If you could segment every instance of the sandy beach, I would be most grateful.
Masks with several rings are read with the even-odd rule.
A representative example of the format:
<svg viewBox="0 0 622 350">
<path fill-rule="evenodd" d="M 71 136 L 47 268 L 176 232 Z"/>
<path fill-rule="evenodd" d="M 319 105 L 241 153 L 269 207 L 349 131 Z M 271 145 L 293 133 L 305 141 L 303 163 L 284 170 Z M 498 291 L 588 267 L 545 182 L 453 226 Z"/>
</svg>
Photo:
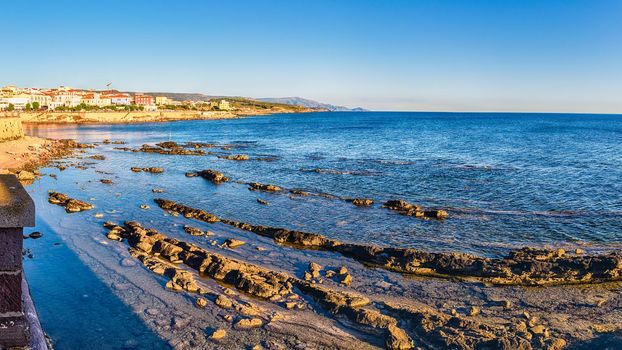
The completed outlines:
<svg viewBox="0 0 622 350">
<path fill-rule="evenodd" d="M 33 171 L 61 153 L 62 145 L 57 141 L 36 137 L 26 136 L 20 139 L 2 142 L 0 142 L 0 170 L 5 172 L 22 170 Z"/>
</svg>

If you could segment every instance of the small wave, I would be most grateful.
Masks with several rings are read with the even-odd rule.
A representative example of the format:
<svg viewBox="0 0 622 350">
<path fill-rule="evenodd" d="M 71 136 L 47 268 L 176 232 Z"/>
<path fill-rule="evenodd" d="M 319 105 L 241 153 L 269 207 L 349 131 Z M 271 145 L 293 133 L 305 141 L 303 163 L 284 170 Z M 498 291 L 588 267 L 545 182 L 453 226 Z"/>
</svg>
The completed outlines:
<svg viewBox="0 0 622 350">
<path fill-rule="evenodd" d="M 559 210 L 539 211 L 517 210 L 503 210 L 487 209 L 465 208 L 447 208 L 452 212 L 468 214 L 495 215 L 533 216 L 560 217 L 580 217 L 591 216 L 598 217 L 605 216 L 609 217 L 614 216 L 622 216 L 622 211 L 592 210 Z"/>
<path fill-rule="evenodd" d="M 354 171 L 346 170 L 331 169 L 317 168 L 313 168 L 309 169 L 305 168 L 301 168 L 300 171 L 305 172 L 312 172 L 324 174 L 343 175 L 367 176 L 372 176 L 379 175 L 379 173 L 372 171 L 360 171 L 352 170 Z"/>
<path fill-rule="evenodd" d="M 381 164 L 390 165 L 411 165 L 416 163 L 414 161 L 402 160 L 390 160 L 382 159 L 378 159 L 374 161 Z"/>
</svg>

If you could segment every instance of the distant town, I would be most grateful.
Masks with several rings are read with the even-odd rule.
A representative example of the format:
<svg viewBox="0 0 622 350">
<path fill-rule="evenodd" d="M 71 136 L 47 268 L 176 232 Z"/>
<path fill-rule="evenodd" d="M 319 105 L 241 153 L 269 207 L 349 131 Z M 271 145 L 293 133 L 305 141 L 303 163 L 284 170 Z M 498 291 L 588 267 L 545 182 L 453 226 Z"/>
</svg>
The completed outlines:
<svg viewBox="0 0 622 350">
<path fill-rule="evenodd" d="M 183 109 L 194 109 L 224 111 L 228 111 L 233 108 L 228 100 L 222 99 L 203 101 L 176 101 L 166 96 L 156 96 L 140 93 L 127 93 L 114 90 L 107 90 L 103 91 L 76 89 L 64 86 L 48 89 L 27 87 L 23 88 L 12 86 L 3 86 L 0 91 L 0 111 L 74 111 L 142 111 L 156 111 L 160 109 L 170 110 Z"/>
</svg>

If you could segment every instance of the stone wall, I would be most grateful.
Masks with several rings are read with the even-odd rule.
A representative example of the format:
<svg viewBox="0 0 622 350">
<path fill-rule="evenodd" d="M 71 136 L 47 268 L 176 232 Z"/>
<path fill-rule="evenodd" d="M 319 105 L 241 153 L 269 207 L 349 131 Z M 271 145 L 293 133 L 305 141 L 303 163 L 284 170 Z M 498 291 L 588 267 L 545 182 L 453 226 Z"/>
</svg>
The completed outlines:
<svg viewBox="0 0 622 350">
<path fill-rule="evenodd" d="M 23 227 L 31 227 L 35 225 L 35 210 L 33 201 L 14 175 L 0 175 L 0 349 L 4 349 L 16 347 L 20 348 L 28 345 L 29 324 L 25 317 L 22 300 L 23 295 L 22 269 Z"/>
<path fill-rule="evenodd" d="M 24 136 L 24 132 L 22 126 L 21 119 L 14 117 L 0 117 L 0 142 L 3 141 L 12 140 L 20 138 Z"/>
</svg>

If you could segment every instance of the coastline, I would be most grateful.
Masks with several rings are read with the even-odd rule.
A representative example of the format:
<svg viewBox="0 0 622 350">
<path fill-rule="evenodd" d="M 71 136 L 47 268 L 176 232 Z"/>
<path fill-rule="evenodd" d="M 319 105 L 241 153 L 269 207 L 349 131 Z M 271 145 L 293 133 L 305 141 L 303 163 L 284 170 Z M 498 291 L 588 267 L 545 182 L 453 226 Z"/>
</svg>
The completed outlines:
<svg viewBox="0 0 622 350">
<path fill-rule="evenodd" d="M 288 113 L 303 113 L 318 112 L 323 110 L 309 109 L 296 110 L 280 109 L 261 110 L 253 109 L 244 109 L 233 111 L 164 111 L 146 112 L 142 111 L 126 112 L 28 112 L 20 113 L 20 118 L 23 124 L 126 124 L 179 121 L 235 119 L 255 116 Z"/>
<path fill-rule="evenodd" d="M 295 111 L 286 109 L 259 110 L 255 109 L 245 109 L 233 112 L 224 111 L 220 112 L 186 111 L 126 112 L 23 112 L 18 115 L 22 125 L 65 125 L 69 124 L 82 125 L 116 124 L 165 123 L 179 121 L 237 119 L 258 116 L 287 113 L 307 113 L 324 111 L 315 109 L 304 109 Z M 22 171 L 34 172 L 48 164 L 51 160 L 69 155 L 70 151 L 66 149 L 66 145 L 58 140 L 44 138 L 25 135 L 20 138 L 13 140 L 0 141 L 0 173 L 12 173 L 17 174 Z M 31 176 L 27 173 L 26 177 L 31 181 Z"/>
<path fill-rule="evenodd" d="M 60 158 L 68 155 L 72 152 L 67 143 L 57 140 L 29 136 L 25 136 L 20 139 L 0 142 L 0 173 L 10 173 L 17 174 L 20 180 L 32 180 L 32 173 L 36 173 L 40 167 L 44 166 L 54 159 Z"/>
<path fill-rule="evenodd" d="M 123 154 L 115 144 L 99 139 L 82 139 L 96 146 L 46 169 L 32 190 L 42 214 L 67 245 L 83 254 L 79 257 L 106 282 L 101 291 L 117 295 L 159 336 L 180 348 L 210 348 L 214 340 L 203 336 L 204 330 L 227 329 L 226 337 L 218 343 L 223 348 L 234 348 L 242 342 L 249 347 L 268 339 L 289 344 L 300 342 L 331 348 L 408 348 L 426 338 L 439 348 L 452 346 L 452 334 L 466 340 L 455 347 L 467 349 L 472 344 L 534 348 L 560 349 L 569 344 L 587 344 L 619 330 L 619 273 L 606 281 L 592 281 L 593 274 L 612 264 L 602 263 L 589 271 L 571 271 L 571 277 L 585 275 L 584 285 L 578 287 L 568 280 L 558 284 L 544 276 L 547 266 L 584 266 L 585 261 L 599 261 L 587 252 L 555 250 L 532 250 L 516 255 L 518 267 L 498 263 L 499 259 L 477 259 L 461 253 L 437 254 L 409 249 L 381 248 L 338 241 L 313 233 L 322 231 L 313 227 L 297 228 L 292 224 L 281 226 L 260 226 L 239 208 L 235 209 L 236 222 L 229 214 L 217 217 L 209 213 L 227 210 L 197 201 L 197 195 L 175 193 L 176 182 L 198 190 L 222 191 L 233 199 L 266 199 L 265 210 L 278 210 L 279 201 L 297 205 L 316 202 L 347 212 L 356 210 L 369 215 L 381 207 L 353 209 L 347 201 L 315 196 L 311 193 L 286 188 L 276 191 L 257 182 L 250 192 L 246 182 L 237 183 L 243 167 L 270 163 L 254 163 L 252 144 L 198 143 L 176 144 L 170 141 L 136 149 L 145 141 L 135 144 L 129 142 Z M 234 179 L 228 184 L 204 184 L 203 176 L 185 175 L 185 171 L 198 170 L 181 162 L 183 154 L 192 160 L 201 147 L 208 149 L 203 156 L 218 163 L 212 165 Z M 62 191 L 76 200 L 89 200 L 99 213 L 66 214 L 64 209 L 48 203 L 48 190 Z M 508 268 L 521 276 L 508 276 L 512 280 L 493 280 L 479 274 L 504 272 Z M 163 173 L 135 172 L 129 165 L 163 167 Z M 165 192 L 164 198 L 180 197 L 180 203 L 157 203 L 155 188 Z M 154 188 L 137 197 L 135 183 L 139 180 Z M 261 325 L 251 330 L 239 325 L 241 320 L 261 320 Z M 245 161 L 222 156 L 239 152 L 251 153 L 251 159 Z M 224 280 L 221 274 L 204 272 L 222 271 L 241 276 L 240 281 Z M 312 171 L 315 176 L 324 179 L 337 174 Z M 200 335 L 186 340 L 182 328 Z M 424 325 L 432 320 L 438 320 L 428 331 L 422 331 Z M 343 299 L 356 305 L 329 304 Z M 227 241 L 247 243 L 234 248 Z M 169 174 L 176 177 L 174 182 L 164 181 Z M 580 318 L 578 322 L 567 323 L 568 317 Z M 223 307 L 222 300 L 229 300 L 232 306 Z M 427 221 L 440 226 L 448 222 Z M 538 273 L 533 280 L 527 273 Z M 416 216 L 399 216 L 416 220 Z"/>
</svg>

